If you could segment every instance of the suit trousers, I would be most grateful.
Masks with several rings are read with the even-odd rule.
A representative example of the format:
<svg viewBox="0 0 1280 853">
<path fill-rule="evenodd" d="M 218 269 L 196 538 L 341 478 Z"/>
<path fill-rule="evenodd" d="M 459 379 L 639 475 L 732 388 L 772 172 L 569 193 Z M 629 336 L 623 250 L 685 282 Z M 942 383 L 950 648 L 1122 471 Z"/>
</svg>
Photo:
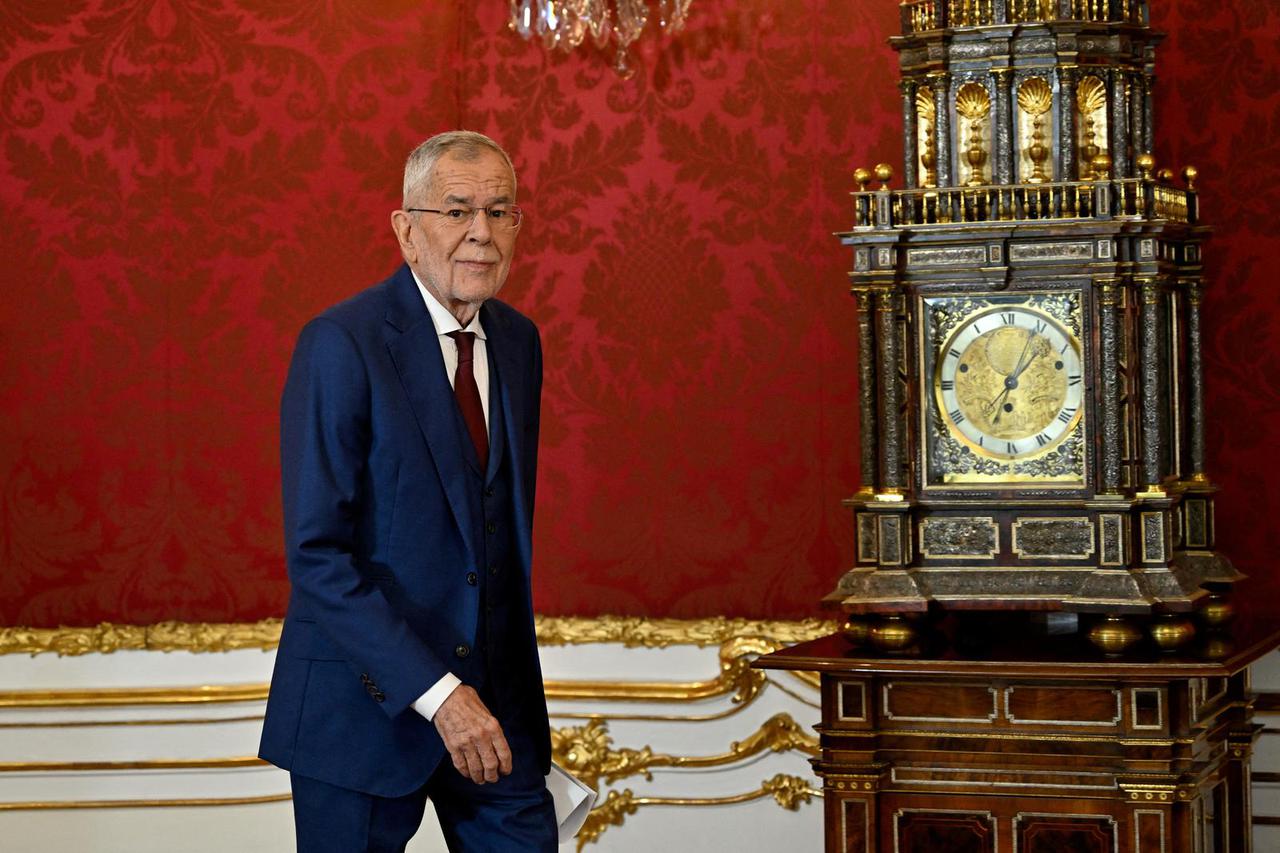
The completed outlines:
<svg viewBox="0 0 1280 853">
<path fill-rule="evenodd" d="M 298 853 L 401 853 L 420 826 L 428 798 L 434 806 L 449 850 L 453 853 L 523 853 L 529 851 L 552 853 L 558 849 L 554 807 L 535 757 L 533 741 L 518 731 L 506 732 L 513 755 L 513 772 L 496 782 L 477 785 L 460 774 L 446 755 L 422 789 L 394 799 L 376 796 L 291 774 Z"/>
</svg>

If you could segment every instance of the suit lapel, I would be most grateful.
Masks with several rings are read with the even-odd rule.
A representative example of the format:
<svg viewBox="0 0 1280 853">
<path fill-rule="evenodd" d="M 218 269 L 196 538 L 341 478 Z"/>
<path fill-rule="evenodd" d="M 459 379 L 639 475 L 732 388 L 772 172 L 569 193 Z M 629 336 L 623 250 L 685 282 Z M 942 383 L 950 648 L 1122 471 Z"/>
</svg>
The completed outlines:
<svg viewBox="0 0 1280 853">
<path fill-rule="evenodd" d="M 526 397 L 528 390 L 520 380 L 526 367 L 519 362 L 520 354 L 507 326 L 499 314 L 488 302 L 481 307 L 481 321 L 485 329 L 494 369 L 490 378 L 491 423 L 496 420 L 493 408 L 499 408 L 505 443 L 503 450 L 507 455 L 511 474 L 513 513 L 517 535 L 516 540 L 522 566 L 527 576 L 531 565 L 531 519 L 527 511 L 523 462 L 524 444 L 524 420 L 527 416 L 528 406 Z"/>
<path fill-rule="evenodd" d="M 488 424 L 489 428 L 489 441 L 488 470 L 483 474 L 486 485 L 497 475 L 505 449 L 505 416 L 504 393 L 492 343 L 486 338 L 487 363 L 489 375 L 489 410 Z M 485 335 L 489 335 L 487 324 Z M 482 317 L 482 325 L 486 318 Z"/>
<path fill-rule="evenodd" d="M 386 319 L 399 333 L 389 340 L 387 346 L 412 410 L 425 440 L 473 565 L 478 563 L 472 516 L 467 493 L 463 457 L 458 444 L 454 396 L 445 371 L 437 334 L 418 288 L 407 266 L 401 267 L 390 283 L 390 305 Z"/>
</svg>

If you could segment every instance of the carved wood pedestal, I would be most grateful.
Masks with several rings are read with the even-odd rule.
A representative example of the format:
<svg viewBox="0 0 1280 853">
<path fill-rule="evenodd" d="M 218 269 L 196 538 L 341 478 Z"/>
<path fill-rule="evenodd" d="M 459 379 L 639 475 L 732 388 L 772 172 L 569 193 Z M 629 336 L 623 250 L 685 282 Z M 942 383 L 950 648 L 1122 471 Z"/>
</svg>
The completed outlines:
<svg viewBox="0 0 1280 853">
<path fill-rule="evenodd" d="M 1253 723 L 1246 667 L 1280 641 L 1272 623 L 1237 627 L 1233 639 L 1216 638 L 1185 654 L 1161 655 L 1153 650 L 1105 659 L 1077 635 L 1055 636 L 1028 628 L 1026 619 L 953 625 L 952 637 L 915 656 L 892 657 L 854 648 L 838 634 L 760 658 L 757 667 L 818 672 L 822 683 L 821 755 L 813 763 L 824 783 L 826 852 L 833 853 L 1193 853 L 1250 851 L 1250 756 L 1259 727 Z"/>
</svg>

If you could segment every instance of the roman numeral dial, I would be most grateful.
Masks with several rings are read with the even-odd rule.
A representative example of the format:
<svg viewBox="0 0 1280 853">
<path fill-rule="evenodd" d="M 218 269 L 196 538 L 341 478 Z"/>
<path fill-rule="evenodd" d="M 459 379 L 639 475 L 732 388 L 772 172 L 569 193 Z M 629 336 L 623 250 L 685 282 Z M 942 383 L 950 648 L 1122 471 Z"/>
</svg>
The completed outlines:
<svg viewBox="0 0 1280 853">
<path fill-rule="evenodd" d="M 1079 422 L 1083 406 L 1085 386 L 1079 343 L 1057 320 L 1037 310 L 1020 306 L 1004 306 L 975 314 L 962 322 L 936 352 L 934 386 L 940 417 L 953 436 L 984 456 L 1004 460 L 1017 460 L 1050 452 Z"/>
</svg>

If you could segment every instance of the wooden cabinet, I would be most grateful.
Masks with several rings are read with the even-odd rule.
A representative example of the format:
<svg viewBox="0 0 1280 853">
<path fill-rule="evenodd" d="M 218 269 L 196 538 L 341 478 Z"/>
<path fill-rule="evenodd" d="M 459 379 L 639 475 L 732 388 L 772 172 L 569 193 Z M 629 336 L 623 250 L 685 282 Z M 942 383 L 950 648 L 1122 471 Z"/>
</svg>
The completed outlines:
<svg viewBox="0 0 1280 853">
<path fill-rule="evenodd" d="M 1280 639 L 1266 623 L 1241 627 L 1232 639 L 1214 638 L 1195 653 L 1165 656 L 1151 650 L 1105 659 L 1077 635 L 1051 636 L 1019 620 L 994 618 L 951 625 L 951 636 L 922 654 L 896 657 L 855 649 L 840 635 L 813 641 L 759 659 L 758 667 L 820 672 L 822 687 L 821 755 L 813 761 L 825 793 L 826 850 L 830 853 L 1204 853 L 1250 850 L 1249 764 L 1252 745 L 1260 727 L 1253 723 L 1247 667 Z"/>
</svg>

